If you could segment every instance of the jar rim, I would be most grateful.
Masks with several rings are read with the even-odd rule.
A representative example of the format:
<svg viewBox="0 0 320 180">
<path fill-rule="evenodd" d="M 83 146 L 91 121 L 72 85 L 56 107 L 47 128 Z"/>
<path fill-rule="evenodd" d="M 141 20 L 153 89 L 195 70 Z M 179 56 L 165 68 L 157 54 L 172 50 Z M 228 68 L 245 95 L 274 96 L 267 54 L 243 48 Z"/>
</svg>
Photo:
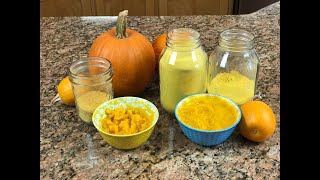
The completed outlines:
<svg viewBox="0 0 320 180">
<path fill-rule="evenodd" d="M 252 41 L 256 40 L 255 39 L 254 35 L 250 32 L 245 30 L 236 28 L 231 28 L 233 29 L 228 29 L 222 32 L 219 37 L 225 40 L 230 40 L 235 38 L 231 35 L 237 34 L 238 35 L 242 35 L 242 36 L 236 39 L 242 40 L 247 42 Z"/>
<path fill-rule="evenodd" d="M 166 46 L 172 48 L 189 48 L 189 47 L 193 49 L 197 48 L 201 45 L 200 42 L 200 33 L 197 31 L 191 28 L 177 28 L 171 30 L 166 33 L 167 40 L 166 41 Z"/>
<path fill-rule="evenodd" d="M 195 39 L 199 39 L 200 37 L 200 33 L 197 31 L 191 28 L 175 28 L 177 29 L 173 29 L 167 32 L 167 37 L 170 39 L 174 39 L 176 36 L 176 38 L 191 37 Z"/>
<path fill-rule="evenodd" d="M 255 36 L 250 32 L 242 29 L 236 28 L 231 28 L 233 29 L 228 29 L 219 34 L 219 45 L 220 45 L 226 48 L 237 49 L 241 50 L 250 49 L 254 48 L 255 44 Z"/>
<path fill-rule="evenodd" d="M 88 57 L 81 57 L 77 60 L 72 62 L 68 69 L 68 73 L 70 77 L 70 81 L 73 81 L 73 79 L 85 80 L 92 79 L 97 79 L 107 75 L 111 75 L 110 76 L 107 80 L 111 79 L 112 77 L 112 66 L 111 61 L 105 58 L 100 57 L 96 56 L 92 56 Z M 103 63 L 103 64 L 107 65 L 105 68 L 106 70 L 98 74 L 90 74 L 90 76 L 87 76 L 76 73 L 75 71 L 78 69 L 78 70 L 86 66 L 83 65 L 90 66 L 88 65 L 89 60 L 93 60 L 97 62 Z M 78 66 L 80 67 L 77 67 Z"/>
</svg>

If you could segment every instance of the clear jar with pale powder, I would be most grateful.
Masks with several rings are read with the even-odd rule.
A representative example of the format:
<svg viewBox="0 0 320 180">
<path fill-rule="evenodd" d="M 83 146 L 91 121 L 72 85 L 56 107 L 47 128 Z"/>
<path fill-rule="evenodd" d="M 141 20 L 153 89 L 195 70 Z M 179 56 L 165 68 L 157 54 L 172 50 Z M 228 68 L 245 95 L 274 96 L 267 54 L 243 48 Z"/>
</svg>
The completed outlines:
<svg viewBox="0 0 320 180">
<path fill-rule="evenodd" d="M 112 77 L 113 76 L 111 63 L 107 60 L 99 57 L 84 57 L 76 61 L 71 64 L 68 70 L 69 75 L 75 97 L 76 107 L 80 119 L 87 123 L 92 124 L 92 117 L 93 113 L 98 106 L 107 101 L 113 98 Z"/>
<path fill-rule="evenodd" d="M 222 32 L 219 37 L 218 45 L 211 54 L 209 58 L 208 81 L 208 93 L 221 95 L 233 100 L 236 104 L 241 105 L 249 101 L 254 97 L 256 89 L 258 76 L 259 66 L 259 59 L 257 54 L 255 50 L 255 39 L 253 34 L 247 31 L 239 29 L 230 29 Z"/>
</svg>

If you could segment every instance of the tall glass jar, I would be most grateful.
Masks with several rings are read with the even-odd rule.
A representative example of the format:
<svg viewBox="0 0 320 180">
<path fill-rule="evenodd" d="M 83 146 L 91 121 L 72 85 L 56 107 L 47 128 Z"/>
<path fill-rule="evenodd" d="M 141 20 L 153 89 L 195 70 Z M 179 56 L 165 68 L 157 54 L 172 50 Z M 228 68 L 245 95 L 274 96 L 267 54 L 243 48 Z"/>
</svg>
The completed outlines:
<svg viewBox="0 0 320 180">
<path fill-rule="evenodd" d="M 87 123 L 92 124 L 92 116 L 95 109 L 101 104 L 108 100 L 113 98 L 112 78 L 113 74 L 112 71 L 112 67 L 110 61 L 99 57 L 83 57 L 76 61 L 71 64 L 68 70 L 69 77 L 72 85 L 75 98 L 76 106 L 78 114 L 81 120 Z"/>
<path fill-rule="evenodd" d="M 208 83 L 208 93 L 219 94 L 225 96 L 229 98 L 239 105 L 241 105 L 252 99 L 255 93 L 256 89 L 258 72 L 259 68 L 259 59 L 255 49 L 254 37 L 253 34 L 247 31 L 239 29 L 231 29 L 223 32 L 219 35 L 218 45 L 211 54 L 209 58 Z"/>
<path fill-rule="evenodd" d="M 198 93 L 202 93 L 206 92 L 208 57 L 201 45 L 200 38 L 200 34 L 196 31 L 192 29 L 186 28 L 179 28 L 168 32 L 167 37 L 166 46 L 162 52 L 160 56 L 159 68 L 160 86 L 160 100 L 161 104 L 166 111 L 170 113 L 174 113 L 174 110 L 178 102 L 185 97 L 192 94 Z"/>
</svg>

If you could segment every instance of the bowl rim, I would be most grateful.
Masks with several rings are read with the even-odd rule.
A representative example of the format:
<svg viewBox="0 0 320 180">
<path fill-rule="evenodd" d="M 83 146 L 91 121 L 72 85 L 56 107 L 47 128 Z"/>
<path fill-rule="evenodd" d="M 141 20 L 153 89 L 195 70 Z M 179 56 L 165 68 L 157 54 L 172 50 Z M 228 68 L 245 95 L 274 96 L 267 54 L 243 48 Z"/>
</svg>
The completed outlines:
<svg viewBox="0 0 320 180">
<path fill-rule="evenodd" d="M 232 128 L 237 125 L 240 121 L 242 116 L 242 113 L 239 107 L 235 102 L 228 98 L 224 96 L 218 94 L 204 93 L 196 93 L 198 94 L 193 94 L 186 97 L 179 101 L 175 108 L 174 114 L 179 123 L 180 123 L 190 129 L 200 132 L 210 133 L 219 132 L 223 132 L 228 130 Z M 230 126 L 224 129 L 218 130 L 203 130 L 194 128 L 188 125 L 181 121 L 177 114 L 177 111 L 178 109 L 184 101 L 188 100 L 190 97 L 194 97 L 195 96 L 216 96 L 226 100 L 230 103 L 236 108 L 239 113 L 239 118 Z"/>
<path fill-rule="evenodd" d="M 92 116 L 92 121 L 95 128 L 100 132 L 107 135 L 115 137 L 129 137 L 141 134 L 149 130 L 155 126 L 158 121 L 159 117 L 159 112 L 157 107 L 151 102 L 150 101 L 143 98 L 131 96 L 124 96 L 122 97 L 114 98 L 106 101 L 97 107 L 94 112 Z M 96 123 L 95 125 L 94 117 L 97 113 L 97 109 L 112 101 L 122 99 L 126 99 L 124 98 L 135 99 L 139 99 L 148 103 L 148 105 L 149 105 L 153 106 L 156 110 L 155 114 L 154 119 L 156 119 L 153 124 L 146 129 L 142 131 L 137 133 L 124 135 L 112 134 L 108 133 L 97 127 Z"/>
</svg>

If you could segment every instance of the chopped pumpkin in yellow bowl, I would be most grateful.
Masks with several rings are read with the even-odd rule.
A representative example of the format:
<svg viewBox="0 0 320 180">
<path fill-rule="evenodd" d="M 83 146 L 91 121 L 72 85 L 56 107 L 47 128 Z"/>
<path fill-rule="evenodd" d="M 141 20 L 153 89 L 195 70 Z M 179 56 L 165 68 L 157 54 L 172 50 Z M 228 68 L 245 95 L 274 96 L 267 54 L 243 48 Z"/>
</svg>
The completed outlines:
<svg viewBox="0 0 320 180">
<path fill-rule="evenodd" d="M 133 149 L 138 147 L 148 140 L 154 129 L 159 117 L 159 112 L 155 105 L 149 101 L 145 99 L 136 97 L 121 97 L 109 100 L 99 106 L 94 112 L 92 117 L 92 121 L 95 127 L 98 131 L 104 140 L 110 145 L 116 148 L 121 149 Z"/>
</svg>

